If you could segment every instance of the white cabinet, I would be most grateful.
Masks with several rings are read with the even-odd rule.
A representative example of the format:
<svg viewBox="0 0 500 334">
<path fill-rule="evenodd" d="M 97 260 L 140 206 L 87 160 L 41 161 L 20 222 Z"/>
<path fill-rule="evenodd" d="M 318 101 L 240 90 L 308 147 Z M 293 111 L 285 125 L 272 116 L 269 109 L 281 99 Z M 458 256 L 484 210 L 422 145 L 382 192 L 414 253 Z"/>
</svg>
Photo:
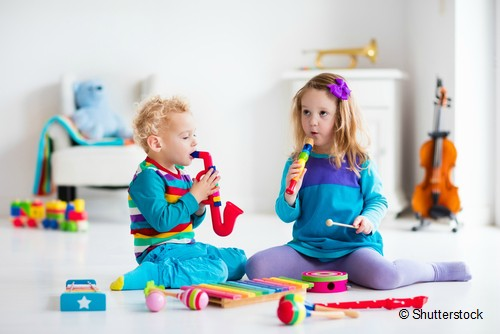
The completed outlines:
<svg viewBox="0 0 500 334">
<path fill-rule="evenodd" d="M 402 184 L 402 138 L 401 97 L 400 87 L 401 81 L 407 76 L 402 72 L 395 69 L 341 69 L 337 70 L 299 70 L 286 72 L 284 77 L 290 84 L 292 98 L 298 90 L 311 78 L 323 72 L 331 72 L 342 76 L 346 79 L 354 97 L 356 98 L 371 137 L 370 157 L 376 162 L 384 187 L 384 192 L 388 200 L 390 213 L 399 213 L 407 206 L 408 202 L 404 195 Z"/>
</svg>

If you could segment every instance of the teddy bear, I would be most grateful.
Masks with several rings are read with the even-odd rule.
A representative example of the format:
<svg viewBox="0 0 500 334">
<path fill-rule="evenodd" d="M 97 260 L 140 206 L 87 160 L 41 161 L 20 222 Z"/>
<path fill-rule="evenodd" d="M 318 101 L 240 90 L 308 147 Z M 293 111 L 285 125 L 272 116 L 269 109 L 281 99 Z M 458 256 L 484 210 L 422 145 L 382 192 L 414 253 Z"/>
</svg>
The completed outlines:
<svg viewBox="0 0 500 334">
<path fill-rule="evenodd" d="M 131 129 L 125 125 L 124 120 L 110 109 L 106 100 L 104 85 L 98 80 L 87 80 L 75 84 L 74 89 L 76 110 L 72 117 L 75 124 L 82 134 L 89 139 L 98 140 L 107 137 L 117 137 L 126 139 L 130 139 L 132 135 Z"/>
</svg>

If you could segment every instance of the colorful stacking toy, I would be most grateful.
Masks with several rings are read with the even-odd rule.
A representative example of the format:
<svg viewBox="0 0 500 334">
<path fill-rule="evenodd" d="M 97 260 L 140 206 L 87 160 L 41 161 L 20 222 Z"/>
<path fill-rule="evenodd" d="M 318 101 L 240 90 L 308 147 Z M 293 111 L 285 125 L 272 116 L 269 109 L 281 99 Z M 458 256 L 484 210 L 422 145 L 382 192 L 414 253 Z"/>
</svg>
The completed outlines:
<svg viewBox="0 0 500 334">
<path fill-rule="evenodd" d="M 41 227 L 48 229 L 67 231 L 73 232 L 80 231 L 84 231 L 88 230 L 87 212 L 85 210 L 85 203 L 83 199 L 76 199 L 72 202 L 68 203 L 60 200 L 53 200 L 49 201 L 45 204 L 41 201 L 37 199 L 32 201 L 26 200 L 24 201 L 16 200 L 11 203 L 11 209 L 10 214 L 12 223 L 14 227 L 25 227 L 36 228 Z"/>
</svg>

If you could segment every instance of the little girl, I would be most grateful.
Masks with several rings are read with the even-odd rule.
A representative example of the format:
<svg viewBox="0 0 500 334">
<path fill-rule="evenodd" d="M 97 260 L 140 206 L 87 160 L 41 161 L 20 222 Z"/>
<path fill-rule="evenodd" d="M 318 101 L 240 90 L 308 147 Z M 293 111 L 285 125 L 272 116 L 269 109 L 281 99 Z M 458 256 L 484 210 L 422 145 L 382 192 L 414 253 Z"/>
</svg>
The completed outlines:
<svg viewBox="0 0 500 334">
<path fill-rule="evenodd" d="M 362 140 L 368 137 L 363 129 L 360 114 L 350 90 L 344 78 L 330 73 L 323 73 L 311 79 L 296 94 L 293 101 L 292 115 L 295 140 L 295 151 L 285 164 L 280 192 L 275 205 L 276 212 L 280 219 L 287 223 L 293 222 L 293 239 L 285 245 L 274 247 L 257 253 L 248 260 L 246 267 L 247 276 L 251 279 L 260 277 L 285 276 L 300 279 L 303 271 L 332 270 L 347 272 L 349 280 L 356 284 L 373 289 L 392 289 L 420 282 L 451 281 L 467 281 L 472 278 L 464 262 L 425 263 L 407 259 L 400 259 L 392 262 L 383 257 L 383 240 L 378 230 L 380 223 L 387 211 L 387 202 L 382 193 L 382 184 L 373 161 L 371 161 Z M 303 146 L 305 138 L 312 138 L 315 142 L 304 170 L 297 158 Z M 354 226 L 350 228 L 336 225 L 327 226 L 327 219 Z M 285 191 L 292 179 L 296 180 L 295 192 Z"/>
<path fill-rule="evenodd" d="M 139 166 L 129 186 L 130 228 L 134 239 L 135 257 L 139 267 L 119 277 L 110 286 L 111 290 L 124 290 L 143 289 L 149 280 L 169 288 L 178 288 L 184 285 L 191 285 L 203 283 L 219 283 L 229 280 L 237 280 L 243 276 L 246 260 L 244 251 L 237 248 L 220 248 L 194 240 L 194 230 L 202 223 L 206 212 L 204 201 L 218 190 L 219 173 L 212 169 L 198 181 L 194 181 L 178 167 L 190 165 L 193 159 L 192 154 L 196 150 L 197 144 L 195 122 L 187 103 L 179 98 L 164 99 L 156 96 L 142 102 L 134 122 L 134 131 L 135 141 L 145 150 L 147 157 Z"/>
</svg>

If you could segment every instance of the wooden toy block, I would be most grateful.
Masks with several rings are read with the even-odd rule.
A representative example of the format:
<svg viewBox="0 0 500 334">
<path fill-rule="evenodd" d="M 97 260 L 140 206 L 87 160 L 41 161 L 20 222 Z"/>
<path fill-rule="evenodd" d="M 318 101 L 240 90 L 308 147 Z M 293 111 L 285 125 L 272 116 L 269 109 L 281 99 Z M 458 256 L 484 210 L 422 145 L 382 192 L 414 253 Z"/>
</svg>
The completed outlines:
<svg viewBox="0 0 500 334">
<path fill-rule="evenodd" d="M 106 295 L 102 292 L 100 292 L 96 285 L 96 281 L 92 279 L 72 279 L 66 281 L 66 291 L 60 295 L 60 311 L 106 311 Z"/>
</svg>

